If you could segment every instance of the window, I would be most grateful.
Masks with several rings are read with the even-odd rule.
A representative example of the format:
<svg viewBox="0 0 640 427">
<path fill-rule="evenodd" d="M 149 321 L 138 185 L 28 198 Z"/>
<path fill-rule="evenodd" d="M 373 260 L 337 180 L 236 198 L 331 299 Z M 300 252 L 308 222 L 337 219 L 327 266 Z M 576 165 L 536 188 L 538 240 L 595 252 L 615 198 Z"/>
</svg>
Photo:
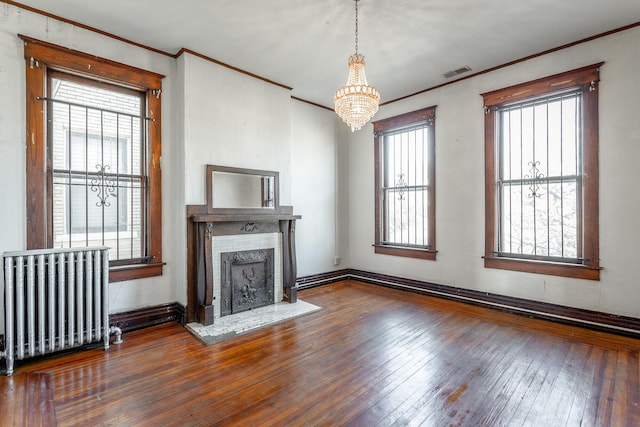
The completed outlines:
<svg viewBox="0 0 640 427">
<path fill-rule="evenodd" d="M 162 76 L 39 41 L 24 37 L 27 66 L 27 128 L 31 143 L 27 145 L 27 178 L 28 248 L 69 247 L 104 245 L 110 247 L 110 281 L 162 275 L 161 239 L 160 134 L 160 100 Z"/>
<path fill-rule="evenodd" d="M 598 178 L 597 155 L 598 147 L 597 88 L 600 64 L 591 66 L 492 92 L 483 95 L 485 104 L 486 220 L 485 266 L 490 267 L 595 280 L 599 280 L 598 237 Z"/>
<path fill-rule="evenodd" d="M 375 253 L 434 260 L 436 256 L 435 243 L 435 107 L 429 107 L 421 110 L 374 122 L 375 142 L 375 170 L 376 202 L 375 221 L 376 226 Z"/>
</svg>

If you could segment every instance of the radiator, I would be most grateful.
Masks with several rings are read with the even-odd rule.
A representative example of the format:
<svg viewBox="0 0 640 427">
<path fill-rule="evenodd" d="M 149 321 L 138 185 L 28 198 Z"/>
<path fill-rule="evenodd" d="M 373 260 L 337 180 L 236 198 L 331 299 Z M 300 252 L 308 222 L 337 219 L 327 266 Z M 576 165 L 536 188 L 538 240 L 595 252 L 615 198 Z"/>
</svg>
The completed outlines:
<svg viewBox="0 0 640 427">
<path fill-rule="evenodd" d="M 111 332 L 117 333 L 119 342 L 121 332 L 116 328 L 109 328 L 108 285 L 108 247 L 84 247 L 82 248 L 33 250 L 4 253 L 4 305 L 5 349 L 0 355 L 6 359 L 6 375 L 12 375 L 15 361 L 103 341 L 105 350 L 109 349 L 109 336 Z"/>
</svg>

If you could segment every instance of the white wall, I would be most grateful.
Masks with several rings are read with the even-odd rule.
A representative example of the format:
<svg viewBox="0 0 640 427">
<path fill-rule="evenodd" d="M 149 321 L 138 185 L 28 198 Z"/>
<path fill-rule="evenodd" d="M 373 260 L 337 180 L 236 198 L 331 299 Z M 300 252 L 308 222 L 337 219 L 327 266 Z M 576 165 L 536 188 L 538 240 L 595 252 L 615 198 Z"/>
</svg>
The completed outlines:
<svg viewBox="0 0 640 427">
<path fill-rule="evenodd" d="M 296 213 L 302 215 L 302 220 L 296 223 L 296 245 L 299 277 L 331 271 L 341 267 L 345 265 L 334 266 L 334 257 L 341 257 L 344 249 L 340 244 L 341 235 L 339 230 L 340 218 L 336 215 L 338 204 L 339 185 L 337 163 L 337 121 L 334 111 L 325 110 L 299 101 L 292 100 L 292 127 L 291 131 L 292 151 L 292 175 L 293 203 Z"/>
<path fill-rule="evenodd" d="M 186 204 L 205 204 L 205 164 L 279 171 L 280 181 L 280 205 L 293 205 L 294 213 L 303 216 L 296 224 L 296 245 L 299 277 L 345 268 L 344 262 L 339 266 L 333 266 L 334 256 L 342 256 L 344 243 L 348 236 L 339 232 L 337 178 L 337 121 L 334 113 L 299 101 L 292 100 L 289 90 L 240 73 L 185 52 L 178 60 L 178 72 L 184 76 L 181 98 L 184 142 L 184 191 Z M 184 238 L 186 229 L 175 242 L 185 248 Z M 179 300 L 187 299 L 185 289 Z"/>
<path fill-rule="evenodd" d="M 333 113 L 292 99 L 289 90 L 245 75 L 187 53 L 179 58 L 179 68 L 184 68 L 184 88 L 185 192 L 187 204 L 205 204 L 205 165 L 210 164 L 278 171 L 280 175 L 280 205 L 293 205 L 295 213 L 303 216 L 296 226 L 296 242 L 298 261 L 298 277 L 333 270 L 333 258 L 338 246 L 335 239 L 336 217 L 336 121 Z"/>
<path fill-rule="evenodd" d="M 290 90 L 280 87 L 240 73 L 185 52 L 184 56 L 184 83 L 185 187 L 187 204 L 205 204 L 205 165 L 209 164 L 276 171 L 280 172 L 280 205 L 292 205 L 291 189 Z"/>
<path fill-rule="evenodd" d="M 349 138 L 349 187 L 350 261 L 353 268 L 481 291 L 636 317 L 640 317 L 640 295 L 635 267 L 637 260 L 637 243 L 640 239 L 640 202 L 637 196 L 637 184 L 640 179 L 640 123 L 637 106 L 640 95 L 637 71 L 640 67 L 640 28 L 635 28 L 482 75 L 385 106 L 375 115 L 377 120 L 436 104 L 436 203 L 437 261 L 425 261 L 375 254 L 372 249 L 374 230 L 373 137 L 371 124 Z M 600 120 L 600 251 L 602 271 L 600 281 L 591 281 L 484 268 L 482 257 L 484 250 L 484 129 L 481 93 L 596 63 L 603 61 L 599 94 Z"/>
</svg>

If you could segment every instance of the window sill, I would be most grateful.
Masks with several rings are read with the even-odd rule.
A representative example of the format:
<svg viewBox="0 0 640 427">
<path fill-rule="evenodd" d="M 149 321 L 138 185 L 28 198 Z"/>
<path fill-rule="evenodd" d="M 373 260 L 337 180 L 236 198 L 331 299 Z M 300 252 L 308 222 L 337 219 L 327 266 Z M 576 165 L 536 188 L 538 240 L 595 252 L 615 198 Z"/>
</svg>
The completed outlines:
<svg viewBox="0 0 640 427">
<path fill-rule="evenodd" d="M 406 247 L 374 244 L 375 253 L 396 256 L 420 259 L 436 261 L 436 255 L 437 251 L 425 249 L 410 248 Z"/>
<path fill-rule="evenodd" d="M 600 280 L 600 268 L 576 264 L 566 264 L 550 262 L 525 260 L 509 258 L 488 257 L 484 256 L 484 268 L 492 268 L 549 275 L 591 280 Z"/>
<path fill-rule="evenodd" d="M 163 269 L 164 263 L 160 262 L 161 263 L 156 263 L 140 264 L 112 267 L 109 270 L 109 283 L 151 277 L 163 275 Z"/>
</svg>

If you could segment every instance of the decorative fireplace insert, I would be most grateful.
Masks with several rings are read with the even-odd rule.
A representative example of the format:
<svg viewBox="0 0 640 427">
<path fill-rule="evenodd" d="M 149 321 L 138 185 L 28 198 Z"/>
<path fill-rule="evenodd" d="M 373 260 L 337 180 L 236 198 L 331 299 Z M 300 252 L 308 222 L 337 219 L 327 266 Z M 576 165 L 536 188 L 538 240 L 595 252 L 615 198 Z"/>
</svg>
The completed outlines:
<svg viewBox="0 0 640 427">
<path fill-rule="evenodd" d="M 261 249 L 235 252 L 221 253 L 221 260 L 222 268 L 221 275 L 221 316 L 234 314 L 274 303 L 274 249 Z"/>
</svg>

